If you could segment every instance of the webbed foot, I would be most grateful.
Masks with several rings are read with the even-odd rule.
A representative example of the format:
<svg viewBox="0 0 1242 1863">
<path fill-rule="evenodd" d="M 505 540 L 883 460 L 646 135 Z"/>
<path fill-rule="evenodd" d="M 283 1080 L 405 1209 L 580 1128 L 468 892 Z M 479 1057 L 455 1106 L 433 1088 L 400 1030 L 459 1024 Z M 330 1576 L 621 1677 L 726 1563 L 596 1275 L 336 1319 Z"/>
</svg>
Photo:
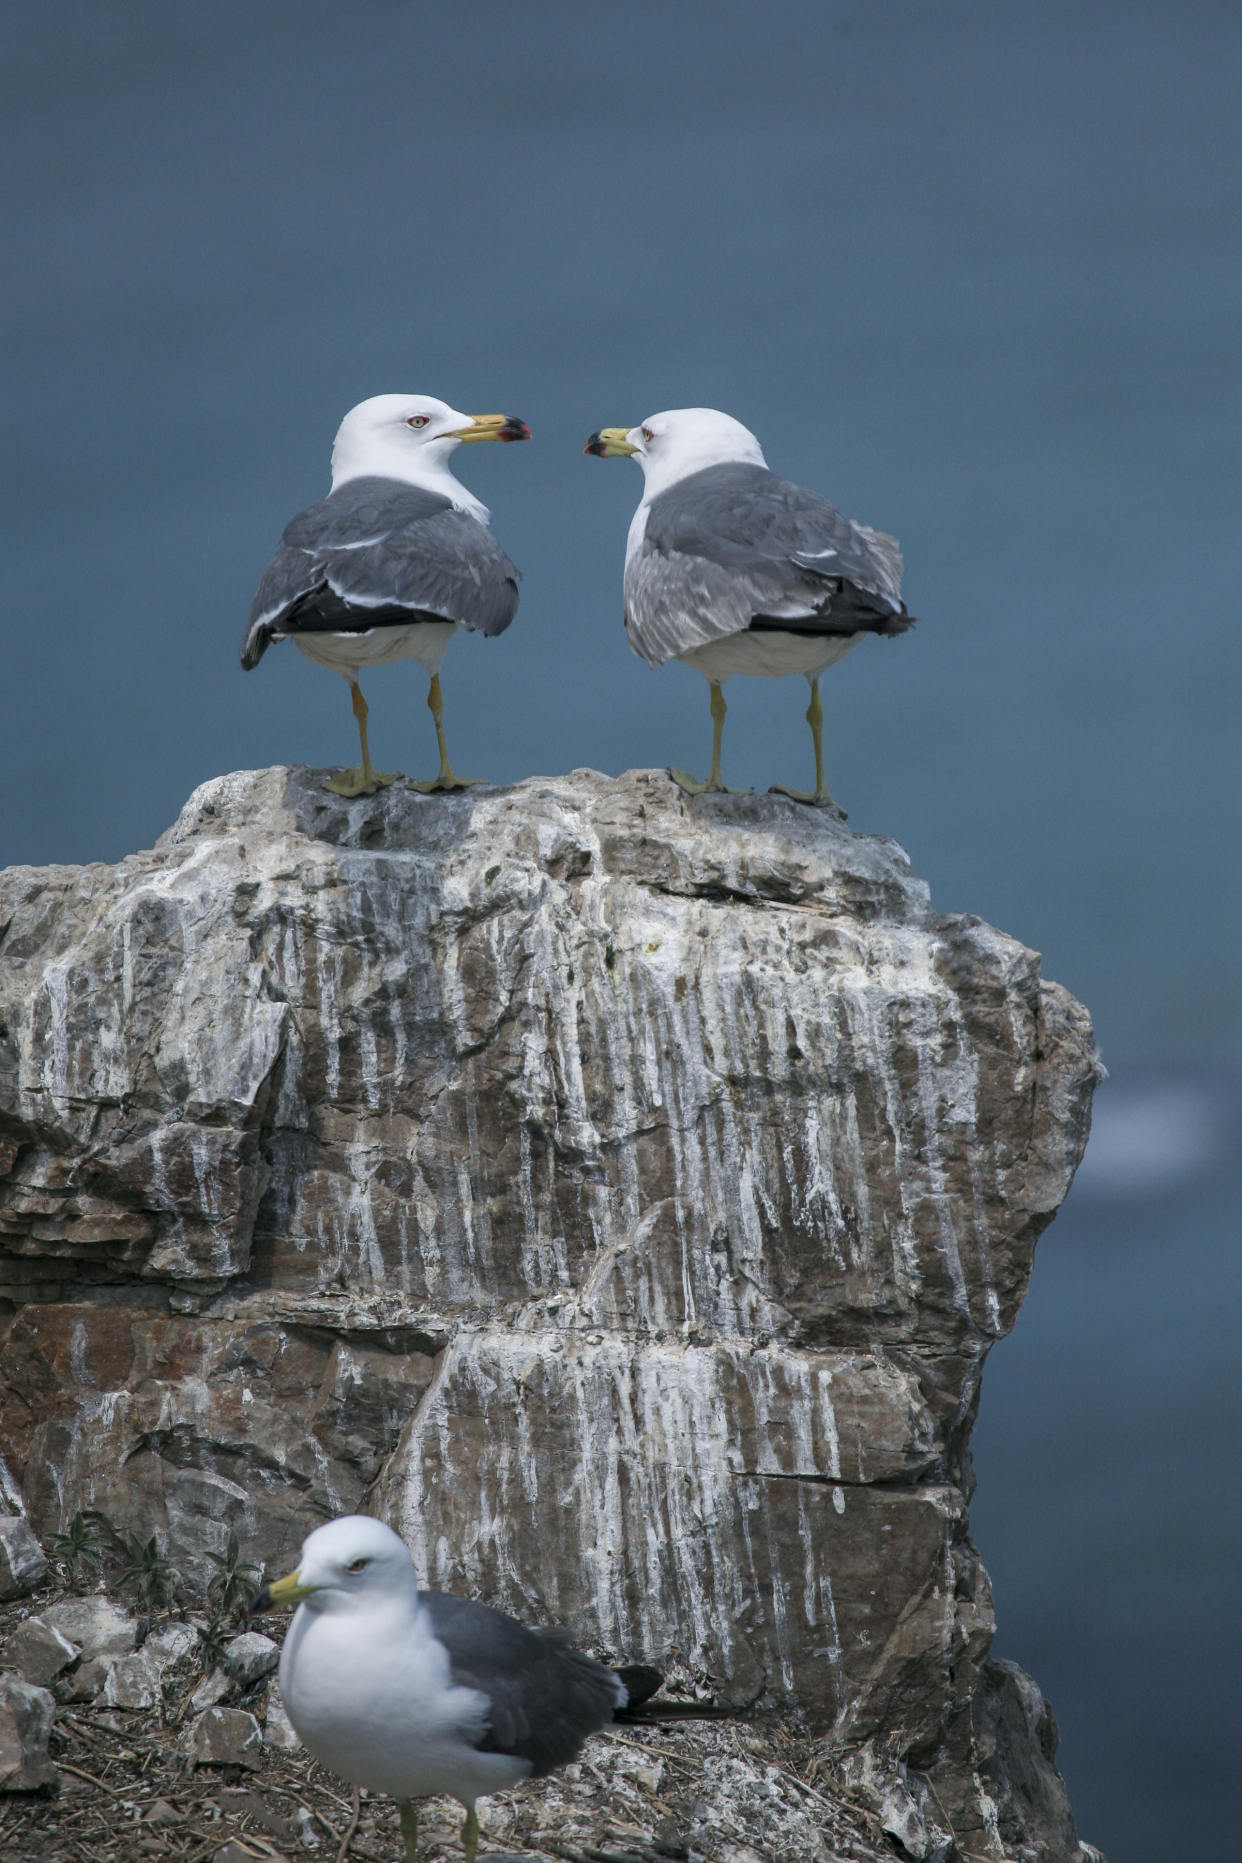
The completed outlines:
<svg viewBox="0 0 1242 1863">
<path fill-rule="evenodd" d="M 324 780 L 324 789 L 346 798 L 353 799 L 363 795 L 375 794 L 380 788 L 385 787 L 401 779 L 403 773 L 399 772 L 389 774 L 370 771 L 354 766 Z"/>
<path fill-rule="evenodd" d="M 675 783 L 690 795 L 696 795 L 706 793 L 733 794 L 753 794 L 753 789 L 731 789 L 718 777 L 713 781 L 710 777 L 705 781 L 699 781 L 685 771 L 669 766 L 668 773 Z"/>
<path fill-rule="evenodd" d="M 825 787 L 818 788 L 812 792 L 803 792 L 784 785 L 772 785 L 768 793 L 782 795 L 806 805 L 832 810 L 842 821 L 848 819 L 846 812 L 833 799 Z"/>
</svg>

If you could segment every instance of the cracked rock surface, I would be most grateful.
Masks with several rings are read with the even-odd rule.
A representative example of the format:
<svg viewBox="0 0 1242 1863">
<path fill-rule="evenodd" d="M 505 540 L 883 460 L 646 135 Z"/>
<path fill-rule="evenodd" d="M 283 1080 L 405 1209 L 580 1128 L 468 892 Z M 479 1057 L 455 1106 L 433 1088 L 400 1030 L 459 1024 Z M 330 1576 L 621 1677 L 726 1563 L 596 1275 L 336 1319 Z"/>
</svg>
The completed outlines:
<svg viewBox="0 0 1242 1863">
<path fill-rule="evenodd" d="M 429 799 L 397 786 L 351 804 L 324 792 L 321 774 L 298 768 L 241 773 L 203 785 L 156 848 L 111 867 L 12 869 L 0 877 L 0 1270 L 4 1300 L 2 1479 L 41 1535 L 94 1506 L 124 1531 L 155 1534 L 192 1583 L 233 1530 L 269 1571 L 289 1567 L 305 1532 L 332 1514 L 367 1507 L 401 1530 L 426 1581 L 571 1630 L 592 1649 L 667 1665 L 718 1701 L 787 1713 L 886 1777 L 914 1767 L 965 1850 L 986 1854 L 1004 1823 L 985 1781 L 1027 1777 L 1008 1747 L 1042 1738 L 1021 1687 L 984 1674 L 994 1622 L 987 1578 L 968 1536 L 969 1440 L 987 1349 L 1015 1323 L 1040 1233 L 1064 1198 L 1086 1140 L 1096 1067 L 1088 1017 L 1020 944 L 969 916 L 937 917 L 901 849 L 781 797 L 686 797 L 660 772 L 571 776 Z M 1074 1853 L 1064 1793 L 1049 1811 L 1041 1772 L 1025 1839 L 1047 1863 Z"/>
</svg>

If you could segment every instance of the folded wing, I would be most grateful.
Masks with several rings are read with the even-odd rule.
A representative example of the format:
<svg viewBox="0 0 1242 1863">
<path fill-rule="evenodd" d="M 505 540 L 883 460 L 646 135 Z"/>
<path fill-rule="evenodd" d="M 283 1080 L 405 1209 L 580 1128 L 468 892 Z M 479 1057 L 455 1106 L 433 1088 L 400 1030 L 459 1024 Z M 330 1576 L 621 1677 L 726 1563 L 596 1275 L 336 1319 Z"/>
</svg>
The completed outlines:
<svg viewBox="0 0 1242 1863">
<path fill-rule="evenodd" d="M 365 632 L 375 627 L 430 620 L 447 621 L 490 636 L 504 632 L 517 611 L 519 574 L 486 526 L 439 494 L 389 479 L 356 478 L 291 521 L 255 597 L 241 649 L 241 664 L 248 670 L 256 665 L 271 641 L 302 632 Z"/>
</svg>

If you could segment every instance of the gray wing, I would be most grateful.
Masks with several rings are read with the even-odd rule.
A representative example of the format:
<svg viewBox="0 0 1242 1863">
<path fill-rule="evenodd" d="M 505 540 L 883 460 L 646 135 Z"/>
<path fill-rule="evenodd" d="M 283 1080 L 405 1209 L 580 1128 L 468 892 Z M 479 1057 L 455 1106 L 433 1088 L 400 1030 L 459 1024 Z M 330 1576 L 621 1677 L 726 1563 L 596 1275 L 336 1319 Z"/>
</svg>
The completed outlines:
<svg viewBox="0 0 1242 1863">
<path fill-rule="evenodd" d="M 448 620 L 492 636 L 504 631 L 518 609 L 518 572 L 485 526 L 440 495 L 390 479 L 364 478 L 350 481 L 320 503 L 301 513 L 288 525 L 255 597 L 241 649 L 241 665 L 248 670 L 258 663 L 271 640 L 302 632 L 353 632 L 425 619 Z"/>
<path fill-rule="evenodd" d="M 625 1702 L 625 1690 L 615 1672 L 572 1648 L 566 1632 L 529 1630 L 504 1613 L 472 1601 L 433 1592 L 419 1592 L 420 1602 L 429 1612 L 435 1634 L 448 1650 L 453 1683 L 480 1691 L 489 1701 L 487 1732 L 476 1743 L 480 1750 L 501 1752 L 528 1760 L 536 1778 L 573 1759 L 588 1736 L 611 1723 L 615 1710 Z"/>
<path fill-rule="evenodd" d="M 902 561 L 896 540 L 849 520 L 817 494 L 782 479 L 759 466 L 728 463 L 689 476 L 651 501 L 643 540 L 627 562 L 625 577 L 626 626 L 632 646 L 653 665 L 716 639 L 754 627 L 846 635 L 867 631 L 895 634 L 912 625 L 900 596 Z"/>
</svg>

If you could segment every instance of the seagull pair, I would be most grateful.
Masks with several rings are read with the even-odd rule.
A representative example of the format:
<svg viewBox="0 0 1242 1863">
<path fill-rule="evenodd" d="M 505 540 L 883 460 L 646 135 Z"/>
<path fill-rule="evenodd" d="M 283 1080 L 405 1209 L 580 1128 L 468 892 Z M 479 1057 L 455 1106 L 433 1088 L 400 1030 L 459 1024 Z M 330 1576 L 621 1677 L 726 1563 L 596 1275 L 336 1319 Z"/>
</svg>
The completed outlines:
<svg viewBox="0 0 1242 1863">
<path fill-rule="evenodd" d="M 725 791 L 720 769 L 726 683 L 734 674 L 807 677 L 816 780 L 813 791 L 775 788 L 801 802 L 835 808 L 824 778 L 819 678 L 867 633 L 893 637 L 914 625 L 899 594 L 903 562 L 895 539 L 843 517 L 827 500 L 770 472 L 756 437 L 730 416 L 709 408 L 657 413 L 633 429 L 605 428 L 589 436 L 586 454 L 633 458 L 644 472 L 645 492 L 630 526 L 624 576 L 624 623 L 631 648 L 654 667 L 675 658 L 699 670 L 709 683 L 713 738 L 711 768 L 703 783 L 677 768 L 669 773 L 688 794 Z M 519 573 L 490 534 L 488 510 L 450 473 L 449 456 L 460 443 L 529 439 L 529 427 L 511 415 L 466 416 L 429 396 L 385 395 L 364 401 L 348 413 L 335 438 L 330 496 L 292 520 L 258 590 L 241 651 L 243 668 L 255 667 L 270 641 L 291 637 L 309 658 L 342 674 L 350 685 L 361 745 L 362 765 L 328 779 L 326 787 L 346 797 L 369 793 L 398 779 L 372 769 L 359 674 L 363 668 L 415 656 L 430 675 L 429 698 L 442 761 L 438 777 L 413 785 L 423 793 L 466 787 L 447 760 L 439 670 L 455 630 L 501 634 L 517 612 Z"/>
</svg>

